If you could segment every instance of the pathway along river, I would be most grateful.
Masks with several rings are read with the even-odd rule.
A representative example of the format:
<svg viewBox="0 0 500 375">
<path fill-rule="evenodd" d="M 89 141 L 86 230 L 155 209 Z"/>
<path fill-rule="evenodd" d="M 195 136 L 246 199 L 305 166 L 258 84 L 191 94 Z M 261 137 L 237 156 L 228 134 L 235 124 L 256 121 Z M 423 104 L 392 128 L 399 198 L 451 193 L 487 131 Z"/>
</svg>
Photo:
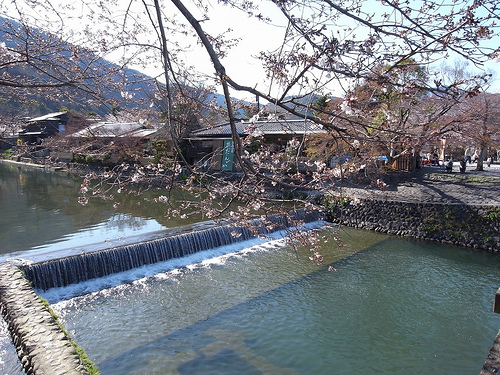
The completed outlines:
<svg viewBox="0 0 500 375">
<path fill-rule="evenodd" d="M 303 249 L 296 253 L 279 239 L 265 243 L 252 242 L 201 253 L 190 259 L 166 262 L 151 270 L 142 269 L 81 285 L 49 290 L 42 295 L 50 300 L 68 330 L 105 374 L 361 374 L 372 373 L 395 374 L 462 374 L 479 373 L 500 324 L 499 316 L 491 311 L 492 299 L 500 278 L 500 258 L 492 254 L 397 238 L 356 230 L 339 230 L 344 246 L 332 239 L 325 245 L 326 261 L 321 267 L 307 261 L 307 251 Z M 124 222 L 114 222 L 118 212 L 94 208 L 94 215 L 86 216 L 85 209 L 70 201 L 77 193 L 78 183 L 59 175 L 46 175 L 43 171 L 12 170 L 7 173 L 1 164 L 0 197 L 2 207 L 1 246 L 4 257 L 43 257 L 66 252 L 67 240 L 78 237 L 77 243 L 94 244 L 126 237 L 132 231 L 134 236 L 146 235 L 147 231 L 138 233 L 137 229 L 162 220 L 140 215 L 136 204 L 133 212 L 121 208 Z M 20 374 L 5 338 L 1 343 L 0 373 Z M 46 230 L 53 227 L 53 235 L 17 235 L 17 241 L 4 239 L 15 237 L 10 232 L 27 233 L 43 226 Z M 334 229 L 325 227 L 324 234 L 333 237 Z M 61 196 L 68 200 L 66 204 L 58 203 Z M 100 238 L 92 237 L 98 227 Z M 86 222 L 80 229 L 76 221 Z"/>
</svg>

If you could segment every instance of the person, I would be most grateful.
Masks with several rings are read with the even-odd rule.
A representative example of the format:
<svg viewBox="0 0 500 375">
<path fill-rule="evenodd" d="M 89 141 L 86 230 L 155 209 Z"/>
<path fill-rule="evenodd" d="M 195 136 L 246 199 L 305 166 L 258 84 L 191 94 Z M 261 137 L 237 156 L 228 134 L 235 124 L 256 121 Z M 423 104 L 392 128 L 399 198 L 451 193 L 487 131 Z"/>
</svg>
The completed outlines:
<svg viewBox="0 0 500 375">
<path fill-rule="evenodd" d="M 459 170 L 461 174 L 465 173 L 466 169 L 466 167 L 467 161 L 465 157 L 464 159 L 460 161 L 460 165 Z"/>
<path fill-rule="evenodd" d="M 438 165 L 438 156 L 439 155 L 435 154 L 434 153 L 432 161 L 432 165 Z"/>
<path fill-rule="evenodd" d="M 465 154 L 465 161 L 469 163 L 470 165 L 472 158 L 473 152 L 472 148 L 468 147 L 467 149 L 466 147 Z"/>
<path fill-rule="evenodd" d="M 472 161 L 475 163 L 476 163 L 479 157 L 478 151 L 476 150 L 473 155 L 472 157 Z"/>
<path fill-rule="evenodd" d="M 453 160 L 451 157 L 445 164 L 446 171 L 448 172 L 452 172 L 453 166 Z"/>
<path fill-rule="evenodd" d="M 490 167 L 491 165 L 492 159 L 490 155 L 487 159 L 487 166 Z"/>
</svg>

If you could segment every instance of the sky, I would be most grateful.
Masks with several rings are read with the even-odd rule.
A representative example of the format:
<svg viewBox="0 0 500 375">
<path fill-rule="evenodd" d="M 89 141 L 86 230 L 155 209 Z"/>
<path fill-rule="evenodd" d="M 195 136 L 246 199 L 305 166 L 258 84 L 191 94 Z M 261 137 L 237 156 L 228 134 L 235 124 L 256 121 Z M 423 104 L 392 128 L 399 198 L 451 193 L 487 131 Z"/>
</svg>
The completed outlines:
<svg viewBox="0 0 500 375">
<path fill-rule="evenodd" d="M 283 40 L 286 28 L 286 21 L 275 5 L 268 2 L 259 2 L 262 13 L 270 16 L 274 22 L 271 26 L 251 18 L 242 13 L 238 13 L 228 7 L 214 5 L 210 20 L 202 23 L 208 32 L 214 31 L 214 35 L 225 30 L 228 26 L 228 20 L 231 20 L 232 34 L 241 39 L 239 46 L 230 51 L 229 56 L 222 61 L 229 74 L 234 74 L 240 84 L 263 89 L 263 83 L 264 75 L 260 62 L 255 59 L 242 59 L 241 56 L 248 55 L 249 50 L 254 57 L 262 50 L 275 50 Z M 469 64 L 470 71 L 476 74 L 484 70 L 493 74 L 490 92 L 500 92 L 500 58 L 486 62 L 483 67 L 475 67 Z M 452 57 L 438 62 L 433 68 L 440 70 L 442 63 L 452 65 L 461 59 Z M 486 43 L 495 48 L 500 45 L 500 37 L 495 37 Z M 343 91 L 340 86 L 334 87 L 330 87 L 333 94 L 342 95 Z M 208 64 L 207 71 L 213 71 L 212 65 Z M 379 1 L 373 0 L 375 7 Z M 205 51 L 199 51 L 202 57 Z M 253 77 L 262 77 L 257 80 Z"/>
<path fill-rule="evenodd" d="M 264 92 L 268 89 L 265 85 L 267 80 L 260 61 L 256 58 L 261 51 L 276 50 L 282 42 L 286 31 L 287 21 L 275 5 L 269 1 L 257 0 L 259 7 L 259 12 L 271 18 L 272 22 L 267 24 L 229 7 L 218 4 L 216 0 L 206 2 L 209 18 L 201 22 L 202 27 L 213 36 L 220 34 L 231 28 L 230 36 L 240 39 L 238 45 L 230 49 L 227 56 L 221 59 L 227 73 L 238 83 L 245 86 L 255 87 Z M 198 44 L 193 44 L 184 54 L 187 65 L 196 64 L 197 69 L 210 75 L 214 75 L 214 69 L 204 49 Z M 485 64 L 484 68 L 494 73 L 500 71 L 500 63 L 498 59 Z M 328 88 L 333 95 L 342 96 L 344 92 L 339 84 L 331 84 Z M 189 0 L 186 4 L 190 11 L 194 13 L 198 20 L 203 20 L 203 16 Z M 500 92 L 500 76 L 496 75 L 491 87 L 491 92 Z M 254 97 L 249 97 L 247 93 L 240 93 L 233 90 L 230 95 L 253 102 Z M 495 47 L 500 46 L 500 41 L 498 37 L 488 42 Z M 454 64 L 453 57 L 443 61 L 450 65 Z M 368 0 L 373 2 L 373 8 L 378 6 L 378 0 Z M 436 64 L 436 69 L 440 69 L 442 61 Z M 338 26 L 346 28 L 351 25 L 342 25 L 340 22 Z M 360 30 L 354 33 L 359 37 Z M 471 65 L 470 70 L 475 70 Z"/>
<path fill-rule="evenodd" d="M 283 24 L 283 19 L 276 10 L 274 6 L 267 4 L 265 12 L 273 15 L 273 20 L 282 21 L 271 25 L 256 20 L 241 12 L 236 12 L 232 9 L 224 6 L 214 6 L 211 12 L 210 19 L 201 24 L 210 35 L 217 35 L 227 30 L 228 26 L 232 28 L 229 36 L 240 39 L 238 45 L 230 49 L 227 56 L 221 60 L 228 74 L 234 77 L 239 84 L 265 90 L 263 84 L 265 77 L 261 63 L 256 58 L 261 51 L 274 50 L 279 46 L 283 39 L 286 29 L 286 24 Z M 207 59 L 206 53 L 198 44 L 186 56 L 187 61 L 195 61 L 200 62 Z M 203 69 L 211 75 L 214 69 L 210 61 L 206 61 Z M 231 93 L 238 97 L 248 95 L 244 93 L 241 96 L 238 92 Z M 250 55 L 254 58 L 246 58 Z M 232 21 L 228 24 L 229 18 Z"/>
</svg>

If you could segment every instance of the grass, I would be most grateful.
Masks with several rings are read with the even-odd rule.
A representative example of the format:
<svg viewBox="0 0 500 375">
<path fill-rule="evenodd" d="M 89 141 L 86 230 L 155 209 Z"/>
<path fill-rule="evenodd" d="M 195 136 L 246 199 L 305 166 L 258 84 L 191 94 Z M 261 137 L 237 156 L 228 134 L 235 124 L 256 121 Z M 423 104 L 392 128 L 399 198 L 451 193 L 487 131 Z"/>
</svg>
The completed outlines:
<svg viewBox="0 0 500 375">
<path fill-rule="evenodd" d="M 42 303 L 48 310 L 50 314 L 53 318 L 64 334 L 68 339 L 71 344 L 80 358 L 83 365 L 85 369 L 89 375 L 99 375 L 100 373 L 98 367 L 94 364 L 92 360 L 89 359 L 83 348 L 76 344 L 76 343 L 71 337 L 69 333 L 62 324 L 59 320 L 59 318 L 55 312 L 51 309 L 48 301 L 42 297 L 38 296 Z"/>
</svg>

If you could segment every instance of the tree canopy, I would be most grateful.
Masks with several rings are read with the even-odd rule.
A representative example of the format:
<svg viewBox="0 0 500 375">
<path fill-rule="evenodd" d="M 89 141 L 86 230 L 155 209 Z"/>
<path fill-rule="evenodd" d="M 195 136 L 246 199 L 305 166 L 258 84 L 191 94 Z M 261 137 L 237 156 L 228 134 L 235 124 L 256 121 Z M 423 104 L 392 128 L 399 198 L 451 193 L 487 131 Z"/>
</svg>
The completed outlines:
<svg viewBox="0 0 500 375">
<path fill-rule="evenodd" d="M 356 144 L 368 148 L 384 149 L 393 158 L 410 147 L 418 149 L 423 141 L 446 132 L 450 122 L 446 117 L 452 106 L 483 91 L 492 78 L 487 66 L 499 59 L 499 6 L 497 0 L 459 0 L 448 3 L 426 0 L 407 1 L 393 0 L 304 1 L 294 0 L 249 1 L 221 0 L 215 4 L 202 0 L 141 0 L 95 2 L 82 0 L 69 3 L 43 0 L 39 1 L 0 1 L 0 15 L 8 15 L 14 22 L 3 23 L 5 39 L 0 46 L 0 88 L 25 95 L 34 90 L 68 87 L 85 91 L 91 100 L 97 100 L 104 91 L 121 92 L 114 100 L 138 101 L 142 89 L 117 78 L 125 68 L 132 67 L 150 75 L 153 94 L 140 99 L 158 112 L 170 133 L 175 156 L 168 173 L 163 174 L 164 181 L 171 182 L 187 169 L 191 176 L 184 185 L 207 191 L 212 199 L 238 200 L 243 203 L 242 214 L 260 210 L 267 205 L 275 206 L 276 200 L 266 192 L 266 187 L 275 186 L 291 190 L 310 189 L 323 190 L 334 177 L 321 160 L 308 172 L 297 171 L 300 153 L 284 149 L 282 154 L 271 154 L 265 146 L 249 155 L 247 144 L 258 144 L 255 139 L 241 139 L 236 130 L 236 104 L 233 98 L 246 95 L 269 103 L 292 116 L 313 121 L 323 127 L 331 144 L 343 142 L 342 150 Z M 184 161 L 179 138 L 183 134 L 178 121 L 184 117 L 184 128 L 192 126 L 202 104 L 212 111 L 218 109 L 206 98 L 189 96 L 198 89 L 221 92 L 226 102 L 224 113 L 231 126 L 238 176 L 215 176 Z M 467 76 L 452 76 L 440 69 L 440 62 L 455 59 L 467 61 L 477 72 Z M 14 72 L 29 67 L 38 72 L 28 80 Z M 115 62 L 110 75 L 101 57 Z M 342 97 L 330 106 L 327 97 Z M 226 210 L 230 204 L 218 206 L 218 212 Z M 33 26 L 44 32 L 34 34 Z M 256 65 L 258 70 L 244 70 Z"/>
</svg>

